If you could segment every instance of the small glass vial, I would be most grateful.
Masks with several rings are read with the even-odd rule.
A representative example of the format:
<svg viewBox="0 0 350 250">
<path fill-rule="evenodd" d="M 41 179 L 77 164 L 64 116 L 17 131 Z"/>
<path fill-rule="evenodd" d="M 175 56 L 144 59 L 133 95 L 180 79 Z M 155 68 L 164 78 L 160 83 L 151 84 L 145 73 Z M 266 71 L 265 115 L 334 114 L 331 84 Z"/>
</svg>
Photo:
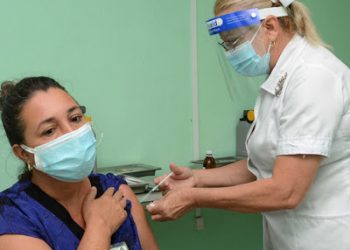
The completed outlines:
<svg viewBox="0 0 350 250">
<path fill-rule="evenodd" d="M 203 162 L 203 166 L 205 169 L 209 169 L 217 167 L 216 166 L 215 160 L 214 158 L 211 150 L 207 150 L 206 152 L 206 156 Z"/>
</svg>

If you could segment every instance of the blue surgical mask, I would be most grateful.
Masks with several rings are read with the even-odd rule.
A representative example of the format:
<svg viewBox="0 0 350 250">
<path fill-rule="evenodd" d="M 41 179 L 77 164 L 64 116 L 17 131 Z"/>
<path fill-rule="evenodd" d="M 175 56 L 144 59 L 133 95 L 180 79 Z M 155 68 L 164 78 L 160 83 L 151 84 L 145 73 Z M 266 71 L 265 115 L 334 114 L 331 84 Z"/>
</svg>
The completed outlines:
<svg viewBox="0 0 350 250">
<path fill-rule="evenodd" d="M 267 52 L 263 57 L 257 55 L 252 45 L 253 39 L 255 39 L 257 32 L 252 39 L 240 45 L 236 48 L 232 50 L 226 52 L 225 54 L 230 63 L 237 73 L 246 76 L 257 76 L 261 75 L 268 74 L 269 70 L 270 58 L 270 45 Z"/>
<path fill-rule="evenodd" d="M 82 180 L 88 176 L 91 173 L 95 163 L 96 155 L 96 140 L 90 124 L 91 123 L 87 123 L 78 129 L 63 135 L 49 142 L 33 148 L 22 145 L 20 146 L 26 151 L 34 154 L 35 164 L 36 169 L 43 172 L 56 179 L 68 182 L 77 182 Z"/>
</svg>

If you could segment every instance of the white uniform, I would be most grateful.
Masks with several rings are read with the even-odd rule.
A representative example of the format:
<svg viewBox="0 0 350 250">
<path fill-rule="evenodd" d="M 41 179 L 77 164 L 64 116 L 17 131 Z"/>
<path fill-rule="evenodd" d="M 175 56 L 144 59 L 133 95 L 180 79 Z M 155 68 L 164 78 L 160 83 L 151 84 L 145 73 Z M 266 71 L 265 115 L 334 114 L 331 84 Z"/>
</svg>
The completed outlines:
<svg viewBox="0 0 350 250">
<path fill-rule="evenodd" d="M 271 177 L 275 158 L 279 155 L 310 154 L 321 155 L 326 157 L 322 162 L 314 182 L 308 191 L 304 200 L 296 209 L 263 213 L 265 250 L 272 250 L 350 250 L 350 95 L 350 69 L 345 65 L 330 52 L 324 48 L 311 46 L 305 39 L 296 35 L 284 50 L 276 66 L 268 78 L 263 84 L 255 108 L 256 119 L 247 138 L 247 143 L 249 170 L 260 179 Z"/>
</svg>

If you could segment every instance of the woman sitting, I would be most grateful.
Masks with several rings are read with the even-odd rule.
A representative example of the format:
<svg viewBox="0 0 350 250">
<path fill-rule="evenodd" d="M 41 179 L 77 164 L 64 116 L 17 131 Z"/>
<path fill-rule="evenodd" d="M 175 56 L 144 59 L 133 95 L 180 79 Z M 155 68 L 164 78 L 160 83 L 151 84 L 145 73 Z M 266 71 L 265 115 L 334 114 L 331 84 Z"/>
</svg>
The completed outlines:
<svg viewBox="0 0 350 250">
<path fill-rule="evenodd" d="M 50 249 L 134 249 L 159 249 L 145 216 L 144 210 L 131 190 L 121 177 L 110 174 L 91 174 L 96 158 L 96 140 L 90 124 L 84 118 L 83 109 L 67 92 L 64 88 L 53 79 L 46 77 L 30 77 L 22 80 L 16 84 L 6 82 L 2 84 L 0 101 L 2 113 L 2 122 L 8 139 L 15 155 L 23 161 L 27 166 L 19 181 L 8 189 L 0 193 L 0 250 L 23 249 L 45 250 Z"/>
</svg>

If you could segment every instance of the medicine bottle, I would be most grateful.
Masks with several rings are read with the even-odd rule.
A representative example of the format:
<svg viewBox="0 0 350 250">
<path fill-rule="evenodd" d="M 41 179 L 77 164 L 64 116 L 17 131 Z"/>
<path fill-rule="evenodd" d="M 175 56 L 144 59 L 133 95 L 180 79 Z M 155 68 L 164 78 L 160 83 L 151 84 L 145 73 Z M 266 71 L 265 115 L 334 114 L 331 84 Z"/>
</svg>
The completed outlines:
<svg viewBox="0 0 350 250">
<path fill-rule="evenodd" d="M 203 162 L 203 166 L 205 169 L 209 169 L 217 167 L 216 166 L 215 160 L 214 158 L 211 150 L 207 150 L 206 152 L 206 156 Z"/>
</svg>

